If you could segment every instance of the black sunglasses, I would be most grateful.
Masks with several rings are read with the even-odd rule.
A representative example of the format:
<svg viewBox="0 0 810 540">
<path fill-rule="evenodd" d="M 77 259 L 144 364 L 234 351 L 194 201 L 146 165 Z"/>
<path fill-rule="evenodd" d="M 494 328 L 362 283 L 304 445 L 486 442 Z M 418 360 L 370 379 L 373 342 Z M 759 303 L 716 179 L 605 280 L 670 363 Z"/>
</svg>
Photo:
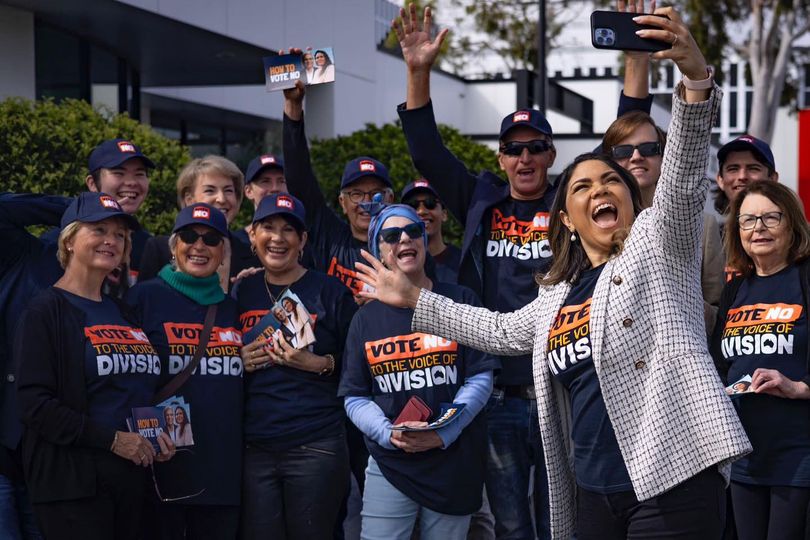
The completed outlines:
<svg viewBox="0 0 810 540">
<path fill-rule="evenodd" d="M 206 232 L 201 234 L 191 229 L 183 229 L 177 233 L 179 238 L 186 244 L 193 245 L 200 238 L 202 238 L 204 244 L 210 247 L 218 246 L 224 239 L 222 235 L 213 231 Z"/>
<path fill-rule="evenodd" d="M 516 142 L 516 141 L 505 143 L 500 146 L 501 153 L 511 156 L 520 156 L 525 148 L 528 150 L 530 154 L 535 155 L 545 152 L 553 148 L 552 144 L 546 140 L 539 139 L 526 142 Z"/>
<path fill-rule="evenodd" d="M 637 148 L 641 156 L 645 157 L 649 157 L 661 154 L 661 146 L 659 142 L 647 142 L 637 145 L 626 144 L 614 146 L 611 151 L 614 159 L 629 159 Z"/>
<path fill-rule="evenodd" d="M 423 221 L 418 223 L 412 223 L 404 227 L 393 227 L 382 229 L 379 236 L 385 242 L 389 244 L 395 244 L 399 242 L 403 231 L 411 239 L 418 239 L 423 237 L 425 229 Z"/>
<path fill-rule="evenodd" d="M 205 492 L 205 488 L 195 493 L 177 497 L 164 497 L 160 491 L 155 473 L 154 464 L 150 465 L 152 479 L 155 492 L 158 498 L 162 502 L 174 502 L 189 499 L 200 495 Z M 193 455 L 193 451 L 190 449 L 177 449 L 175 453 L 179 453 L 185 451 Z"/>
<path fill-rule="evenodd" d="M 430 196 L 420 199 L 409 199 L 404 203 L 417 211 L 421 203 L 428 210 L 433 210 L 438 206 L 438 201 L 435 197 Z"/>
</svg>

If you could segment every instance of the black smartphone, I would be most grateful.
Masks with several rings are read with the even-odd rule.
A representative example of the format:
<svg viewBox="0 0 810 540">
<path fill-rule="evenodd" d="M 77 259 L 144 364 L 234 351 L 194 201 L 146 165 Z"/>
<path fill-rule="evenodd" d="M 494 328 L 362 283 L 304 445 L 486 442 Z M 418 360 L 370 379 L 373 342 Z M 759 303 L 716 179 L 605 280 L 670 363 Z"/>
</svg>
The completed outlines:
<svg viewBox="0 0 810 540">
<path fill-rule="evenodd" d="M 635 32 L 641 29 L 661 29 L 655 26 L 638 24 L 632 19 L 640 14 L 614 11 L 597 11 L 592 12 L 590 19 L 592 43 L 595 48 L 603 49 L 654 52 L 671 48 L 671 43 L 658 40 L 640 38 Z"/>
</svg>

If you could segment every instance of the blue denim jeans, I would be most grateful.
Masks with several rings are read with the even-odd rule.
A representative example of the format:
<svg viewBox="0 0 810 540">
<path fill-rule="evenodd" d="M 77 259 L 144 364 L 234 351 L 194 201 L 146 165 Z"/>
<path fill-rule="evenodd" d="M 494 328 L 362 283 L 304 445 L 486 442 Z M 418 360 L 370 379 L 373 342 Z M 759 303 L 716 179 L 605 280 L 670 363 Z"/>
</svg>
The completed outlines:
<svg viewBox="0 0 810 540">
<path fill-rule="evenodd" d="M 465 540 L 469 528 L 470 515 L 462 516 L 442 514 L 422 506 L 408 497 L 393 486 L 384 476 L 373 458 L 369 458 L 363 497 L 361 540 L 410 540 L 415 523 L 419 519 L 419 539 L 424 540 Z"/>
<path fill-rule="evenodd" d="M 243 464 L 242 535 L 243 540 L 271 538 L 293 540 L 331 540 L 339 509 L 346 495 L 350 478 L 349 465 L 345 435 L 341 435 L 319 440 L 284 451 L 273 452 L 248 444 L 245 451 Z"/>
<path fill-rule="evenodd" d="M 495 518 L 495 533 L 498 540 L 533 540 L 537 537 L 542 540 L 550 538 L 549 519 L 548 487 L 537 414 L 536 401 L 506 396 L 496 387 L 487 406 L 488 444 L 486 487 L 491 510 Z M 529 495 L 530 478 L 533 473 L 533 508 L 530 504 Z"/>
<path fill-rule="evenodd" d="M 0 539 L 7 540 L 41 540 L 42 536 L 37 529 L 25 486 L 20 482 L 15 482 L 6 476 L 0 475 Z"/>
</svg>

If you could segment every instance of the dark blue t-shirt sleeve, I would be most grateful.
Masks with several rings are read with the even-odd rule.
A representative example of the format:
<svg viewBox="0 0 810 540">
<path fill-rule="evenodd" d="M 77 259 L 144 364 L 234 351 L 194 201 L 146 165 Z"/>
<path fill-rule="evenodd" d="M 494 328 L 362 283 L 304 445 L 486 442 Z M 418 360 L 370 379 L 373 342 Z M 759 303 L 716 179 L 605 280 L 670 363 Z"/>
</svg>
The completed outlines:
<svg viewBox="0 0 810 540">
<path fill-rule="evenodd" d="M 404 104 L 400 104 L 397 109 L 412 159 L 419 173 L 429 180 L 438 193 L 444 205 L 462 224 L 466 223 L 467 213 L 478 181 L 476 176 L 444 145 L 437 127 L 431 101 L 423 107 L 412 109 L 406 109 Z"/>
<path fill-rule="evenodd" d="M 364 349 L 362 317 L 358 315 L 353 318 L 348 331 L 343 357 L 343 364 L 340 383 L 337 395 L 343 397 L 350 396 L 372 396 L 372 385 L 371 376 L 368 368 Z"/>
<path fill-rule="evenodd" d="M 35 194 L 25 194 L 3 193 L 0 196 L 0 237 L 3 243 L 4 249 L 0 250 L 0 269 L 9 266 L 21 257 L 35 249 L 42 246 L 43 242 L 32 235 L 25 228 L 32 225 L 38 225 L 59 226 L 62 215 L 73 199 L 66 197 Z"/>
<path fill-rule="evenodd" d="M 337 323 L 337 331 L 342 347 L 338 350 L 332 353 L 335 359 L 335 373 L 342 373 L 343 359 L 345 353 L 345 345 L 352 321 L 358 308 L 357 303 L 355 302 L 350 290 L 337 280 L 338 279 L 329 277 L 330 284 L 333 311 L 330 315 Z"/>
<path fill-rule="evenodd" d="M 650 114 L 653 99 L 652 93 L 644 98 L 627 97 L 622 90 L 620 97 L 617 113 L 617 119 L 628 112 L 637 111 L 641 111 Z"/>
<path fill-rule="evenodd" d="M 315 252 L 312 257 L 323 258 L 328 257 L 328 247 L 347 234 L 348 227 L 327 204 L 312 167 L 310 154 L 305 132 L 304 120 L 294 121 L 284 114 L 283 121 L 283 151 L 285 166 L 285 176 L 290 193 L 302 202 L 306 210 L 310 244 Z"/>
<path fill-rule="evenodd" d="M 501 367 L 501 361 L 495 356 L 478 350 L 463 346 L 466 351 L 466 378 L 482 372 L 499 370 Z M 482 306 L 480 300 L 472 290 L 466 287 L 458 286 L 461 290 L 460 297 L 460 301 L 466 304 L 478 307 Z"/>
</svg>

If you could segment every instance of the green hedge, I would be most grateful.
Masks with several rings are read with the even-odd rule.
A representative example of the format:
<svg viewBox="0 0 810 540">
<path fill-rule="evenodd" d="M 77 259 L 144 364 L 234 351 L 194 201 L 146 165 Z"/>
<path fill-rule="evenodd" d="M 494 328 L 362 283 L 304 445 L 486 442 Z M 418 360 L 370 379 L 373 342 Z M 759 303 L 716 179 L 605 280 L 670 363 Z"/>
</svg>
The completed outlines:
<svg viewBox="0 0 810 540">
<path fill-rule="evenodd" d="M 75 195 L 85 189 L 84 179 L 87 173 L 87 158 L 94 147 L 103 140 L 119 137 L 134 141 L 158 166 L 150 175 L 150 192 L 138 215 L 145 228 L 154 233 L 164 233 L 170 230 L 176 213 L 175 181 L 181 168 L 191 157 L 187 148 L 123 114 L 114 114 L 97 110 L 84 101 L 68 99 L 57 103 L 51 100 L 35 101 L 13 98 L 0 102 L 0 190 L 9 191 Z M 328 201 L 338 212 L 337 199 L 340 180 L 345 163 L 361 155 L 368 155 L 384 163 L 389 169 L 397 196 L 405 184 L 419 177 L 410 157 L 404 136 L 399 124 L 386 124 L 380 127 L 370 124 L 363 129 L 349 135 L 326 140 L 314 140 L 311 146 L 313 165 Z M 485 146 L 474 142 L 453 128 L 440 125 L 440 132 L 445 143 L 472 171 L 498 170 L 496 154 Z M 448 240 L 459 242 L 461 236 L 460 226 L 451 220 L 445 229 Z M 236 224 L 244 224 L 250 221 L 250 210 L 246 202 Z"/>
<path fill-rule="evenodd" d="M 66 99 L 57 104 L 53 100 L 33 101 L 16 98 L 11 98 L 0 102 L 0 175 L 3 191 L 26 192 L 74 195 L 86 189 L 84 180 L 87 174 L 87 158 L 94 147 L 104 139 L 123 138 L 133 141 L 158 166 L 150 175 L 150 191 L 137 216 L 147 229 L 153 232 L 170 231 L 176 211 L 175 180 L 180 169 L 190 158 L 189 151 L 176 141 L 171 140 L 124 114 L 115 114 L 95 109 L 85 101 Z"/>
</svg>

